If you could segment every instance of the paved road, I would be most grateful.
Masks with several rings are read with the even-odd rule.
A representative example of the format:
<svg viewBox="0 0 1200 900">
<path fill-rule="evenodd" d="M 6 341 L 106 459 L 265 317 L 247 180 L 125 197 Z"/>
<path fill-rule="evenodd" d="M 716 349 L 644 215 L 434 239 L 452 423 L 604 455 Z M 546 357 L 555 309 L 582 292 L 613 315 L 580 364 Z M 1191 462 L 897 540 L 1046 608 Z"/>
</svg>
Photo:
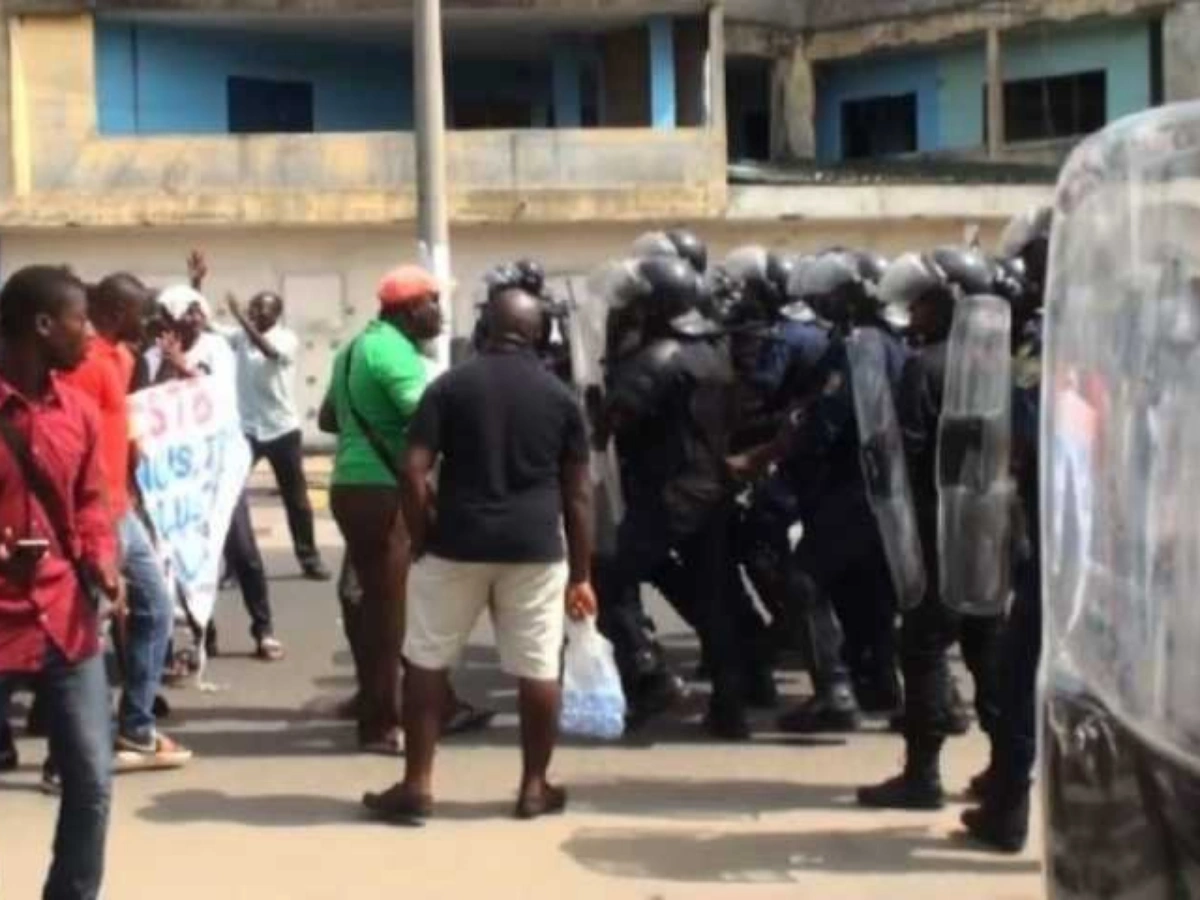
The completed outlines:
<svg viewBox="0 0 1200 900">
<path fill-rule="evenodd" d="M 642 739 L 613 746 L 566 745 L 556 757 L 556 775 L 572 788 L 572 808 L 561 818 L 521 824 L 508 820 L 517 774 L 514 690 L 498 671 L 486 629 L 478 631 L 457 683 L 465 695 L 502 711 L 489 734 L 447 742 L 438 759 L 439 818 L 418 830 L 367 823 L 358 808 L 360 794 L 396 780 L 399 762 L 353 755 L 352 727 L 323 718 L 321 710 L 350 691 L 352 682 L 331 588 L 295 580 L 278 515 L 256 510 L 274 573 L 272 598 L 289 657 L 275 667 L 254 662 L 238 596 L 226 596 L 219 611 L 226 655 L 211 667 L 222 692 L 173 691 L 171 732 L 196 750 L 198 758 L 186 771 L 121 777 L 117 782 L 106 896 L 114 900 L 409 898 L 794 898 L 906 900 L 945 896 L 1015 900 L 1043 895 L 1036 856 L 1005 858 L 983 854 L 956 840 L 958 804 L 939 814 L 884 814 L 859 810 L 851 803 L 853 786 L 892 774 L 902 754 L 900 742 L 875 723 L 867 733 L 844 740 L 795 741 L 766 732 L 749 745 L 727 746 L 701 740 L 693 718 L 662 723 Z M 39 741 L 22 740 L 23 770 L 0 780 L 0 899 L 37 898 L 45 864 L 56 805 L 36 791 Z M 976 736 L 953 743 L 946 760 L 948 788 L 956 792 L 982 763 L 984 744 Z M 694 662 L 696 645 L 665 613 L 666 638 L 681 663 Z M 784 684 L 789 693 L 804 693 L 803 678 L 792 673 Z"/>
</svg>

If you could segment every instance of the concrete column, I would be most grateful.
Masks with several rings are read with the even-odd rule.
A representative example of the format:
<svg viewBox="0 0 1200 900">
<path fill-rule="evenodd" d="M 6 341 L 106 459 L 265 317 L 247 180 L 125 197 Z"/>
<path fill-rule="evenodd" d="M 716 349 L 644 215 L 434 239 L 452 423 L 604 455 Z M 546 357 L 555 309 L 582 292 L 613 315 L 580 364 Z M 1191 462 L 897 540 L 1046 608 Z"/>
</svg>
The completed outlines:
<svg viewBox="0 0 1200 900">
<path fill-rule="evenodd" d="M 9 22 L 8 14 L 4 2 L 0 0 L 0 85 L 4 85 L 0 92 L 0 198 L 9 197 L 13 192 L 13 136 L 12 127 L 11 88 L 13 73 L 11 64 Z"/>
<path fill-rule="evenodd" d="M 554 48 L 552 63 L 553 101 L 555 126 L 559 128 L 579 128 L 582 122 L 581 73 L 580 59 L 575 47 L 568 44 Z"/>
<path fill-rule="evenodd" d="M 709 211 L 713 214 L 721 214 L 728 202 L 728 139 L 727 134 L 725 11 L 723 0 L 717 0 L 709 8 L 708 97 L 708 125 L 711 136 L 711 163 L 709 201 Z"/>
<path fill-rule="evenodd" d="M 1178 3 L 1166 13 L 1163 23 L 1163 77 L 1164 101 L 1171 102 L 1200 99 L 1200 3 L 1195 0 L 1185 0 Z"/>
<path fill-rule="evenodd" d="M 799 160 L 816 158 L 815 128 L 816 94 L 813 68 L 806 55 L 802 39 L 796 38 L 787 54 L 775 61 L 772 73 L 771 114 L 771 159 L 776 160 Z"/>
<path fill-rule="evenodd" d="M 1000 160 L 1005 145 L 1004 124 L 1004 88 L 1001 38 L 999 28 L 990 28 L 987 32 L 987 112 L 988 134 L 988 155 L 990 160 Z"/>
<path fill-rule="evenodd" d="M 655 17 L 649 21 L 651 124 L 655 129 L 673 129 L 677 125 L 674 37 L 674 23 L 670 17 Z"/>
</svg>

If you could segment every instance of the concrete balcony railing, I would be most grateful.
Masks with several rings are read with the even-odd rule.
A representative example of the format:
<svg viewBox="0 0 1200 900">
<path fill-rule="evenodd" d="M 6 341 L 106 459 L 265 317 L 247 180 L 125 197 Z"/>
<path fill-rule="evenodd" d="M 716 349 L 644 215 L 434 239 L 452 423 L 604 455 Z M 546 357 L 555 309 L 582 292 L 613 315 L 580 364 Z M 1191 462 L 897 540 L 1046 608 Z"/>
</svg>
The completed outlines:
<svg viewBox="0 0 1200 900">
<path fill-rule="evenodd" d="M 410 133 L 87 138 L 67 154 L 60 145 L 52 155 L 30 160 L 25 188 L 0 220 L 33 226 L 72 223 L 100 225 L 161 224 L 212 221 L 252 223 L 391 222 L 415 216 L 415 143 Z M 447 147 L 452 213 L 458 221 L 627 219 L 708 214 L 724 202 L 724 173 L 715 139 L 706 129 L 451 131 Z"/>
</svg>

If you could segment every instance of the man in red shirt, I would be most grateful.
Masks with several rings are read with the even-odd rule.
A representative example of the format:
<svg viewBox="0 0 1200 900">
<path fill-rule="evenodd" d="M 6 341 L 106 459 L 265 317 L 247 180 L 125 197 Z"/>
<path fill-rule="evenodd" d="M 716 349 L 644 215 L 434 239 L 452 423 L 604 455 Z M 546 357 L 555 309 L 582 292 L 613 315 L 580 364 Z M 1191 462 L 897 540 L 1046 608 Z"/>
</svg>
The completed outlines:
<svg viewBox="0 0 1200 900">
<path fill-rule="evenodd" d="M 98 447 L 98 423 L 87 399 L 60 381 L 59 372 L 72 369 L 83 360 L 88 334 L 85 286 L 66 269 L 38 266 L 17 271 L 0 290 L 0 418 L 46 486 L 43 499 L 33 491 L 8 440 L 0 443 L 0 710 L 17 679 L 32 678 L 45 706 L 51 751 L 61 771 L 62 796 L 52 862 L 44 897 L 68 900 L 94 900 L 100 892 L 111 790 L 112 743 L 106 675 L 100 652 L 98 613 L 79 579 L 80 572 L 113 599 L 118 595 L 117 544 L 104 487 Z"/>
<path fill-rule="evenodd" d="M 118 533 L 121 556 L 121 572 L 127 584 L 128 611 L 123 646 L 125 684 L 119 711 L 116 745 L 118 771 L 182 767 L 191 757 L 190 752 L 156 729 L 154 703 L 168 651 L 175 605 L 148 531 L 130 499 L 129 482 L 131 450 L 127 395 L 134 369 L 134 357 L 127 345 L 140 346 L 144 338 L 144 323 L 154 307 L 152 293 L 132 274 L 110 275 L 89 291 L 88 311 L 95 333 L 82 364 L 66 376 L 66 382 L 94 400 L 99 416 L 99 453 L 110 507 Z"/>
</svg>

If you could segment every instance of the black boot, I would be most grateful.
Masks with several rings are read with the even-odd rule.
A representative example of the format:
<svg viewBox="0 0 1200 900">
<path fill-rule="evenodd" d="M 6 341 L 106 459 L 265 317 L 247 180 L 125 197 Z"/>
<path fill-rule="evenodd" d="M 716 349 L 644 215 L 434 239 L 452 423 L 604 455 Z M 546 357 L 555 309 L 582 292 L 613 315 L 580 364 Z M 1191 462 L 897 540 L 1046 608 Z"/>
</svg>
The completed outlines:
<svg viewBox="0 0 1200 900">
<path fill-rule="evenodd" d="M 752 709 L 774 709 L 778 704 L 779 699 L 778 690 L 771 669 L 764 667 L 750 669 L 744 680 L 744 695 L 746 706 Z"/>
<path fill-rule="evenodd" d="M 724 741 L 739 742 L 749 740 L 752 735 L 743 704 L 723 702 L 714 696 L 710 704 L 704 723 L 705 727 L 712 736 Z"/>
<path fill-rule="evenodd" d="M 679 704 L 687 697 L 687 690 L 681 678 L 674 673 L 663 664 L 657 667 L 652 671 L 637 678 L 636 685 L 632 690 L 627 686 L 626 691 L 629 703 L 627 718 L 627 726 L 631 731 L 639 728 L 649 720 L 665 713 Z"/>
<path fill-rule="evenodd" d="M 782 715 L 778 721 L 778 728 L 785 733 L 798 734 L 809 734 L 823 732 L 856 732 L 861 724 L 860 712 L 853 690 L 847 682 L 837 682 L 823 690 L 819 690 L 813 698 L 796 708 Z"/>
<path fill-rule="evenodd" d="M 903 773 L 878 785 L 860 788 L 857 793 L 858 804 L 866 807 L 911 810 L 941 810 L 945 800 L 939 773 L 941 738 L 923 738 L 908 741 L 906 764 Z"/>
<path fill-rule="evenodd" d="M 962 812 L 961 820 L 969 835 L 977 841 L 993 849 L 1006 853 L 1020 853 L 1027 843 L 1030 812 L 1030 787 L 1028 783 L 1010 788 L 1003 788 L 994 782 L 987 799 L 979 806 Z"/>
</svg>

